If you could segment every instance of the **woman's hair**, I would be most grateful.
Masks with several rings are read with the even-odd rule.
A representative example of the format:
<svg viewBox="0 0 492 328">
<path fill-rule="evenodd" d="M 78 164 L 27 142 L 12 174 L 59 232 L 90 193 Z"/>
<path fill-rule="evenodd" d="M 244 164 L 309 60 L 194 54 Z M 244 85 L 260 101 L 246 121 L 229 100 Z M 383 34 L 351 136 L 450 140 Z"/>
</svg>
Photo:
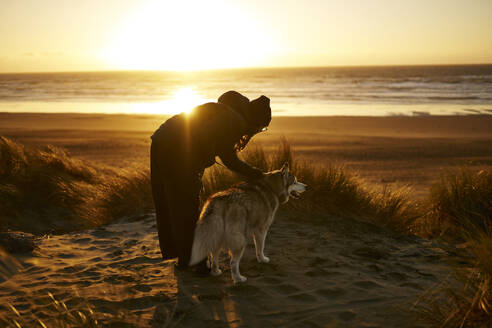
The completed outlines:
<svg viewBox="0 0 492 328">
<path fill-rule="evenodd" d="M 250 123 L 255 129 L 259 129 L 268 126 L 271 120 L 271 116 L 270 99 L 263 95 L 258 98 L 253 100 L 249 103 L 248 114 Z"/>
<path fill-rule="evenodd" d="M 246 134 L 242 136 L 239 141 L 235 144 L 234 149 L 237 153 L 238 152 L 245 148 L 247 144 L 251 138 L 252 136 L 248 135 L 250 134 Z"/>
<path fill-rule="evenodd" d="M 249 105 L 249 99 L 238 92 L 236 91 L 228 91 L 220 96 L 218 99 L 218 103 L 220 103 L 228 106 L 237 110 L 239 110 L 242 112 L 246 111 Z"/>
<path fill-rule="evenodd" d="M 233 147 L 237 151 L 243 150 L 253 135 L 257 133 L 260 129 L 269 125 L 271 117 L 270 99 L 265 96 L 262 96 L 250 102 L 248 98 L 236 91 L 229 91 L 218 97 L 218 102 L 228 106 L 238 111 L 244 116 L 247 121 L 249 126 L 248 130 Z"/>
</svg>

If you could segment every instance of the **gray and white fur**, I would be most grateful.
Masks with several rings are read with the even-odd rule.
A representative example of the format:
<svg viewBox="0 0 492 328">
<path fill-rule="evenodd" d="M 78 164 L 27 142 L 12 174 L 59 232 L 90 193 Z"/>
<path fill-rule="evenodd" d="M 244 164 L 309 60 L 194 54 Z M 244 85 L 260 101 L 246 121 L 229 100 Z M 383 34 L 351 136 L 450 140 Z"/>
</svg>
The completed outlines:
<svg viewBox="0 0 492 328">
<path fill-rule="evenodd" d="M 298 198 L 300 194 L 305 191 L 306 185 L 297 181 L 289 172 L 288 164 L 284 164 L 282 169 L 266 173 L 263 178 L 248 183 L 244 183 L 214 194 L 208 199 L 203 208 L 196 226 L 190 261 L 189 265 L 194 265 L 208 257 L 208 261 L 212 275 L 217 276 L 222 273 L 219 267 L 219 255 L 222 250 L 228 250 L 230 255 L 231 272 L 234 283 L 244 282 L 248 279 L 241 275 L 239 269 L 239 263 L 246 247 L 248 235 L 252 235 L 255 243 L 257 260 L 261 263 L 267 263 L 271 261 L 264 253 L 265 240 L 268 230 L 274 219 L 279 205 L 287 202 L 289 197 Z"/>
</svg>

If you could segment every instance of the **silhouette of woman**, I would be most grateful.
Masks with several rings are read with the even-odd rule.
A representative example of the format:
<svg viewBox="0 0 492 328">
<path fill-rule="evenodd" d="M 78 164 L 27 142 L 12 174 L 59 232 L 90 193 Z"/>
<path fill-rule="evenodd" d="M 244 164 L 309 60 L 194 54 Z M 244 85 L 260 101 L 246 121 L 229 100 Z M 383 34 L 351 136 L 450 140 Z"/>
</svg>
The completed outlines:
<svg viewBox="0 0 492 328">
<path fill-rule="evenodd" d="M 194 108 L 190 114 L 177 114 L 166 121 L 152 134 L 151 153 L 151 184 L 156 213 L 157 227 L 161 252 L 164 259 L 178 258 L 178 265 L 183 268 L 188 266 L 194 234 L 195 225 L 199 215 L 199 196 L 202 185 L 201 179 L 204 169 L 214 164 L 216 155 L 231 170 L 238 173 L 248 180 L 260 178 L 264 175 L 260 170 L 241 161 L 236 153 L 244 148 L 252 136 L 266 128 L 271 120 L 270 99 L 262 96 L 252 101 L 235 91 L 229 91 L 220 96 L 217 103 L 207 103 Z"/>
</svg>

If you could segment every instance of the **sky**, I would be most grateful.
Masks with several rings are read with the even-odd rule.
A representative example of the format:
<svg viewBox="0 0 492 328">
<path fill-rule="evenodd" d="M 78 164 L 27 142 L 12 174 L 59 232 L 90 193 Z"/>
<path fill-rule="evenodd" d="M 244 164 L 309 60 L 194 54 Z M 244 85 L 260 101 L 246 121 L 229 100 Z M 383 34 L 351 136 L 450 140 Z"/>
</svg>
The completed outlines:
<svg viewBox="0 0 492 328">
<path fill-rule="evenodd" d="M 380 0 L 366 1 L 346 0 L 342 1 L 328 0 L 230 0 L 226 1 L 212 0 L 103 0 L 0 0 L 0 72 L 83 71 L 106 70 L 187 70 L 246 67 L 403 65 L 492 63 L 492 0 L 414 0 L 408 1 Z"/>
</svg>

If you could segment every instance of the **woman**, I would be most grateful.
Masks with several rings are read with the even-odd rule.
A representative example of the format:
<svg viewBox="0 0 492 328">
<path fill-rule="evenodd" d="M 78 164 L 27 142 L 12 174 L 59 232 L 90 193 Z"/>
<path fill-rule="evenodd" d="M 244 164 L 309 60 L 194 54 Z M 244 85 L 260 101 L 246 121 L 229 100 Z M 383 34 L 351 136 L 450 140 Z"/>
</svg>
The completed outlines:
<svg viewBox="0 0 492 328">
<path fill-rule="evenodd" d="M 151 151 L 151 180 L 153 196 L 155 206 L 160 248 L 164 259 L 168 259 L 178 257 L 178 265 L 183 268 L 188 266 L 195 226 L 199 216 L 199 194 L 202 186 L 201 179 L 204 169 L 214 164 L 216 155 L 231 170 L 238 173 L 248 180 L 260 178 L 264 175 L 260 170 L 241 161 L 236 153 L 244 148 L 253 135 L 263 130 L 269 125 L 271 118 L 270 99 L 262 96 L 252 101 L 235 91 L 229 91 L 220 96 L 217 103 L 207 103 L 194 108 L 190 114 L 179 114 L 172 117 L 162 124 L 152 136 Z"/>
</svg>

